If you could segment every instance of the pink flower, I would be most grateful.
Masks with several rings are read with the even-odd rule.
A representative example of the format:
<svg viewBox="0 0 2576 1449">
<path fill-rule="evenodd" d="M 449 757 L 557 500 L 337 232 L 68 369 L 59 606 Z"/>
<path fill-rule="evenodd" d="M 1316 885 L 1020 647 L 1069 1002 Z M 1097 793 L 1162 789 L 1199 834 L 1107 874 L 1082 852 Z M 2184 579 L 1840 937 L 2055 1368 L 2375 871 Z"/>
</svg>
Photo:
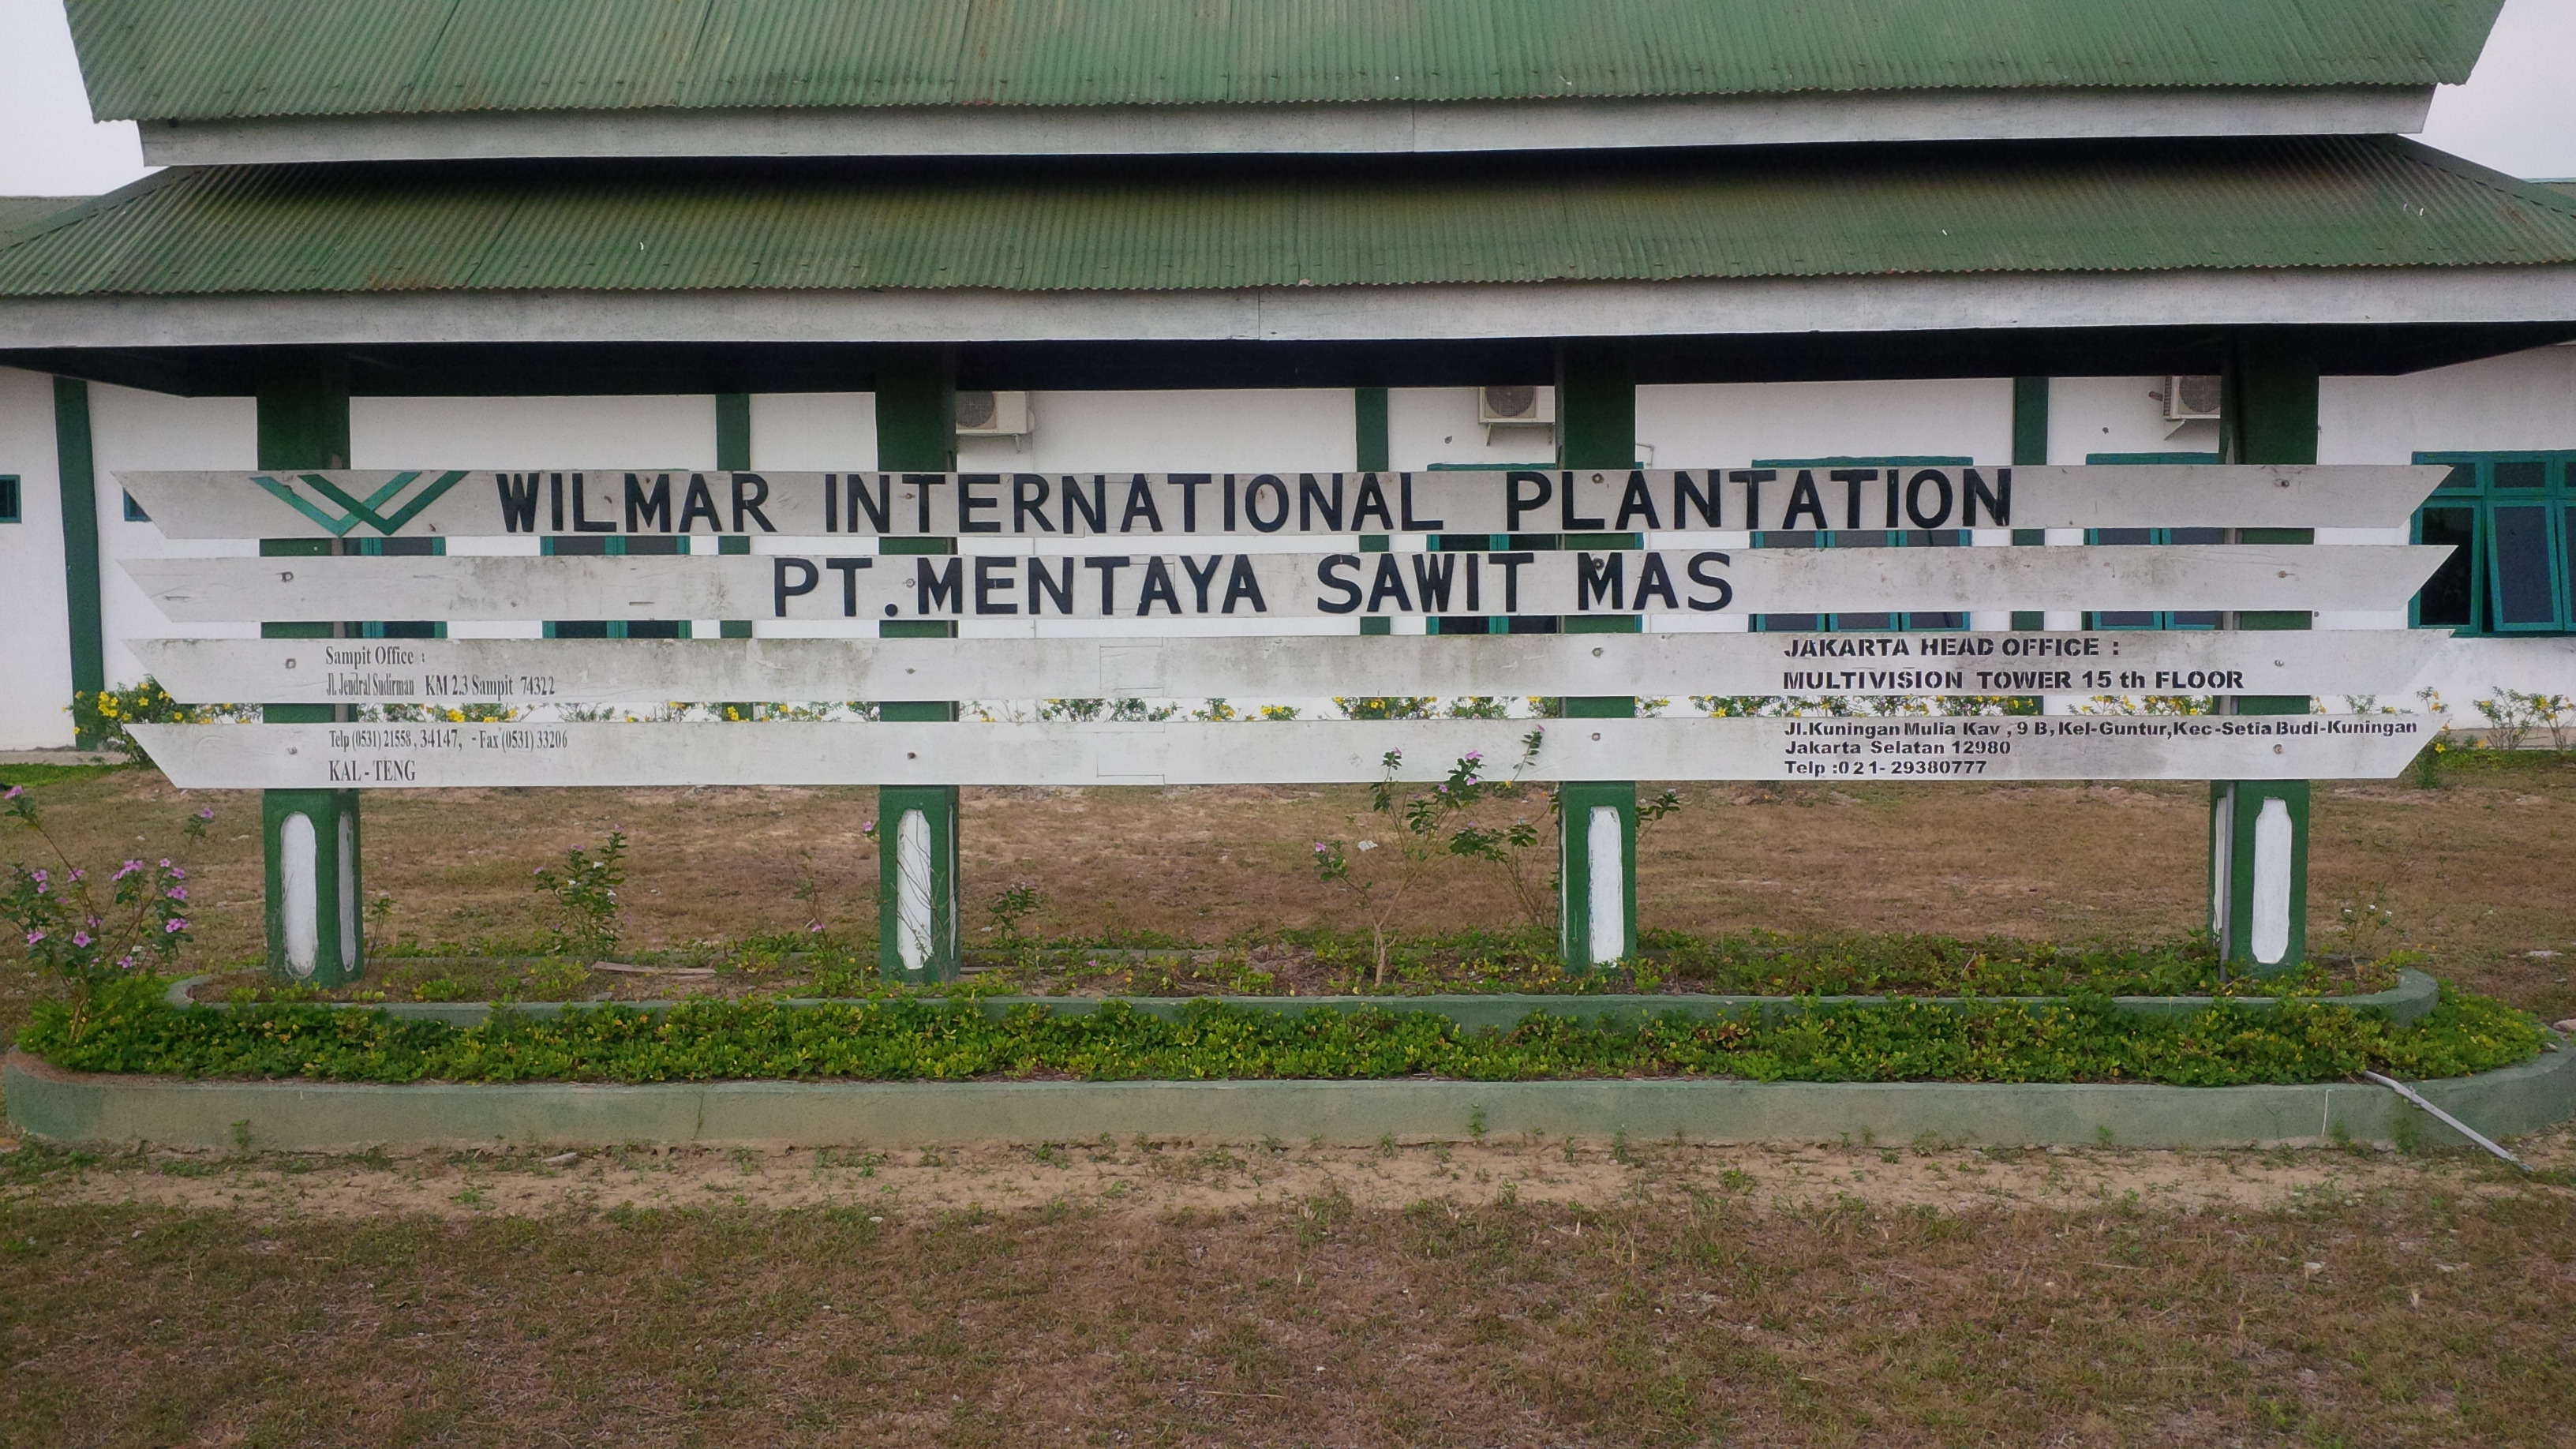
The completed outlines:
<svg viewBox="0 0 2576 1449">
<path fill-rule="evenodd" d="M 31 947 L 36 945 L 46 939 L 47 933 L 40 929 L 28 932 L 26 936 L 26 944 Z"/>
<path fill-rule="evenodd" d="M 1483 757 L 1481 751 L 1471 750 L 1466 753 L 1464 757 L 1467 761 L 1474 762 L 1480 762 Z"/>
<path fill-rule="evenodd" d="M 30 873 L 32 878 L 41 887 L 49 880 L 48 872 L 42 869 L 36 869 Z"/>
<path fill-rule="evenodd" d="M 215 818 L 215 813 L 210 806 L 197 812 L 196 818 L 209 821 Z"/>
<path fill-rule="evenodd" d="M 77 932 L 73 938 L 73 944 L 77 947 L 85 948 L 91 944 L 92 938 L 85 932 Z"/>
<path fill-rule="evenodd" d="M 159 862 L 160 867 L 164 869 L 172 869 L 172 861 L 168 858 L 162 858 Z"/>
<path fill-rule="evenodd" d="M 166 892 L 167 898 L 176 901 L 187 901 L 189 892 L 183 887 L 174 887 Z"/>
<path fill-rule="evenodd" d="M 168 872 L 171 879 L 185 879 L 187 874 L 183 869 L 172 867 Z"/>
<path fill-rule="evenodd" d="M 24 787 L 12 785 L 8 788 L 4 796 L 0 796 L 1 799 L 14 801 L 24 795 Z"/>
<path fill-rule="evenodd" d="M 186 929 L 187 923 L 185 919 L 174 917 L 164 922 L 165 933 L 174 933 Z"/>
</svg>

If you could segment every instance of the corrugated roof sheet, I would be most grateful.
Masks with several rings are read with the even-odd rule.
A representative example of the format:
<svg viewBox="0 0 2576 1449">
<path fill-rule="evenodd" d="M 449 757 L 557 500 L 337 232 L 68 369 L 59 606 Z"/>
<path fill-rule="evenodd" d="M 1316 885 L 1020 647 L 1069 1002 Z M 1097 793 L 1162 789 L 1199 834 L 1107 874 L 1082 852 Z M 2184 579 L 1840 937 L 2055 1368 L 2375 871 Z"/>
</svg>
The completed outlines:
<svg viewBox="0 0 2576 1449">
<path fill-rule="evenodd" d="M 1476 100 L 1953 88 L 2418 85 L 2465 81 L 2503 0 L 1595 0 L 619 0 L 68 0 L 71 23 L 96 116 L 114 119 L 581 109 L 942 105 L 1076 106 Z"/>
<path fill-rule="evenodd" d="M 1365 167 L 1291 163 L 1023 165 L 303 166 L 171 169 L 0 247 L 0 295 L 805 288 L 993 288 L 1031 292 L 1945 273 L 2576 263 L 2576 201 L 2395 139 L 1783 148 L 1709 156 L 1388 161 Z"/>
</svg>

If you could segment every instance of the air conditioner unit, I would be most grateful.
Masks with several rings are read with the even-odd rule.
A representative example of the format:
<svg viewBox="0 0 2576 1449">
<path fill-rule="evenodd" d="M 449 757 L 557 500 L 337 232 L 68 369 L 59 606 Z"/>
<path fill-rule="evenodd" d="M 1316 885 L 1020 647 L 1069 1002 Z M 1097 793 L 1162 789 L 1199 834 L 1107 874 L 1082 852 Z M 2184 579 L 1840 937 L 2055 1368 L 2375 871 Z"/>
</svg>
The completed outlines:
<svg viewBox="0 0 2576 1449">
<path fill-rule="evenodd" d="M 1552 428 L 1556 422 L 1553 389 L 1546 386 L 1513 385 L 1478 388 L 1478 420 L 1485 427 L 1489 445 L 1498 429 L 1525 427 Z"/>
<path fill-rule="evenodd" d="M 1028 393 L 1023 391 L 958 390 L 954 398 L 954 428 L 958 437 L 1027 437 L 1033 432 L 1033 418 Z"/>
<path fill-rule="evenodd" d="M 2165 377 L 2162 397 L 2164 421 L 2174 423 L 2217 420 L 2222 416 L 2222 379 L 2216 375 L 2170 375 Z"/>
</svg>

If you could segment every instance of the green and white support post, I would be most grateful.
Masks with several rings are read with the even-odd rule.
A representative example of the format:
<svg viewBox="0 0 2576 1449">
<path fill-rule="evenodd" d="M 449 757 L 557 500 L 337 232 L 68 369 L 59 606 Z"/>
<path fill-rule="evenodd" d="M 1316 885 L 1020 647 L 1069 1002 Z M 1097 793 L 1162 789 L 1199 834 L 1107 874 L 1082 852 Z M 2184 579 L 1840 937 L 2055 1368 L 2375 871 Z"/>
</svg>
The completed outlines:
<svg viewBox="0 0 2576 1449">
<path fill-rule="evenodd" d="M 69 655 L 74 700 L 103 693 L 106 687 L 100 575 L 101 555 L 95 481 L 95 466 L 88 384 L 85 380 L 56 376 L 53 385 L 61 527 L 65 557 Z M 95 730 L 76 735 L 76 746 L 85 750 L 98 748 L 103 742 Z"/>
<path fill-rule="evenodd" d="M 263 791 L 262 817 L 268 966 L 272 974 L 326 988 L 356 979 L 363 971 L 364 946 L 359 797 L 354 789 L 298 789 Z M 263 469 L 342 469 L 348 467 L 351 440 L 346 357 L 326 349 L 294 349 L 264 361 L 257 383 L 257 466 Z M 327 723 L 345 719 L 345 706 L 272 704 L 264 707 L 265 720 L 282 723 Z M 339 551 L 336 539 L 263 539 L 259 551 L 268 558 L 328 555 Z M 268 638 L 332 638 L 343 626 L 326 623 L 264 623 L 261 635 Z"/>
<path fill-rule="evenodd" d="M 960 969 L 960 918 L 957 898 L 959 794 L 956 786 L 884 786 L 879 788 L 879 960 L 883 978 L 911 983 L 954 980 Z M 876 378 L 875 407 L 879 470 L 945 473 L 954 468 L 954 356 L 944 348 L 903 349 L 880 364 Z M 881 702 L 880 717 L 886 721 L 955 721 L 955 701 Z M 881 638 L 955 637 L 955 623 L 936 620 L 881 620 Z M 882 555 L 947 555 L 957 551 L 954 538 L 881 538 Z"/>
<path fill-rule="evenodd" d="M 1588 971 L 1634 957 L 1637 947 L 1636 886 L 1637 791 L 1634 781 L 1567 782 L 1560 785 L 1560 948 L 1568 971 Z M 1615 343 L 1582 343 L 1559 348 L 1556 385 L 1560 468 L 1626 471 L 1635 465 L 1635 381 L 1625 353 Z M 1567 697 L 1556 731 L 1580 731 L 1589 719 L 1634 717 L 1634 697 Z M 1565 617 L 1559 626 L 1566 632 L 1634 632 L 1642 626 L 1637 615 Z M 1632 535 L 1568 533 L 1560 541 L 1563 548 L 1635 548 L 1641 543 Z"/>
<path fill-rule="evenodd" d="M 2228 968 L 2267 976 L 2294 968 L 2305 959 L 2311 788 L 2307 781 L 2217 781 L 2211 786 L 2211 924 Z M 2222 392 L 2221 453 L 2227 462 L 2314 464 L 2317 459 L 2319 368 L 2313 352 L 2294 331 L 2249 328 L 2230 340 Z M 2308 696 L 2235 696 L 2221 703 L 2237 715 L 2306 715 L 2312 707 Z M 2301 610 L 2234 613 L 2229 626 L 2241 630 L 2308 630 L 2314 615 Z M 2243 543 L 2313 543 L 2312 529 L 2243 529 L 2236 536 Z"/>
</svg>

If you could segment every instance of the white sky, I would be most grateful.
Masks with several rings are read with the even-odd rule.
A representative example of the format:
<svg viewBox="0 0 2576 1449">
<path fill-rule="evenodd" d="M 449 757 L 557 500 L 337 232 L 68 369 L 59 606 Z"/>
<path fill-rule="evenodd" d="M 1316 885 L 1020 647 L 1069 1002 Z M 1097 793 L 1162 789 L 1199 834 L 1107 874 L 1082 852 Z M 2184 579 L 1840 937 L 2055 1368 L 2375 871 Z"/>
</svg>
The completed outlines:
<svg viewBox="0 0 2576 1449">
<path fill-rule="evenodd" d="M 2468 85 L 2440 88 L 2424 141 L 2494 168 L 2527 177 L 2576 178 L 2576 17 L 2576 0 L 2509 0 Z M 145 175 L 132 123 L 92 124 L 60 0 L 0 0 L 0 195 L 84 195 L 111 189 Z"/>
</svg>

